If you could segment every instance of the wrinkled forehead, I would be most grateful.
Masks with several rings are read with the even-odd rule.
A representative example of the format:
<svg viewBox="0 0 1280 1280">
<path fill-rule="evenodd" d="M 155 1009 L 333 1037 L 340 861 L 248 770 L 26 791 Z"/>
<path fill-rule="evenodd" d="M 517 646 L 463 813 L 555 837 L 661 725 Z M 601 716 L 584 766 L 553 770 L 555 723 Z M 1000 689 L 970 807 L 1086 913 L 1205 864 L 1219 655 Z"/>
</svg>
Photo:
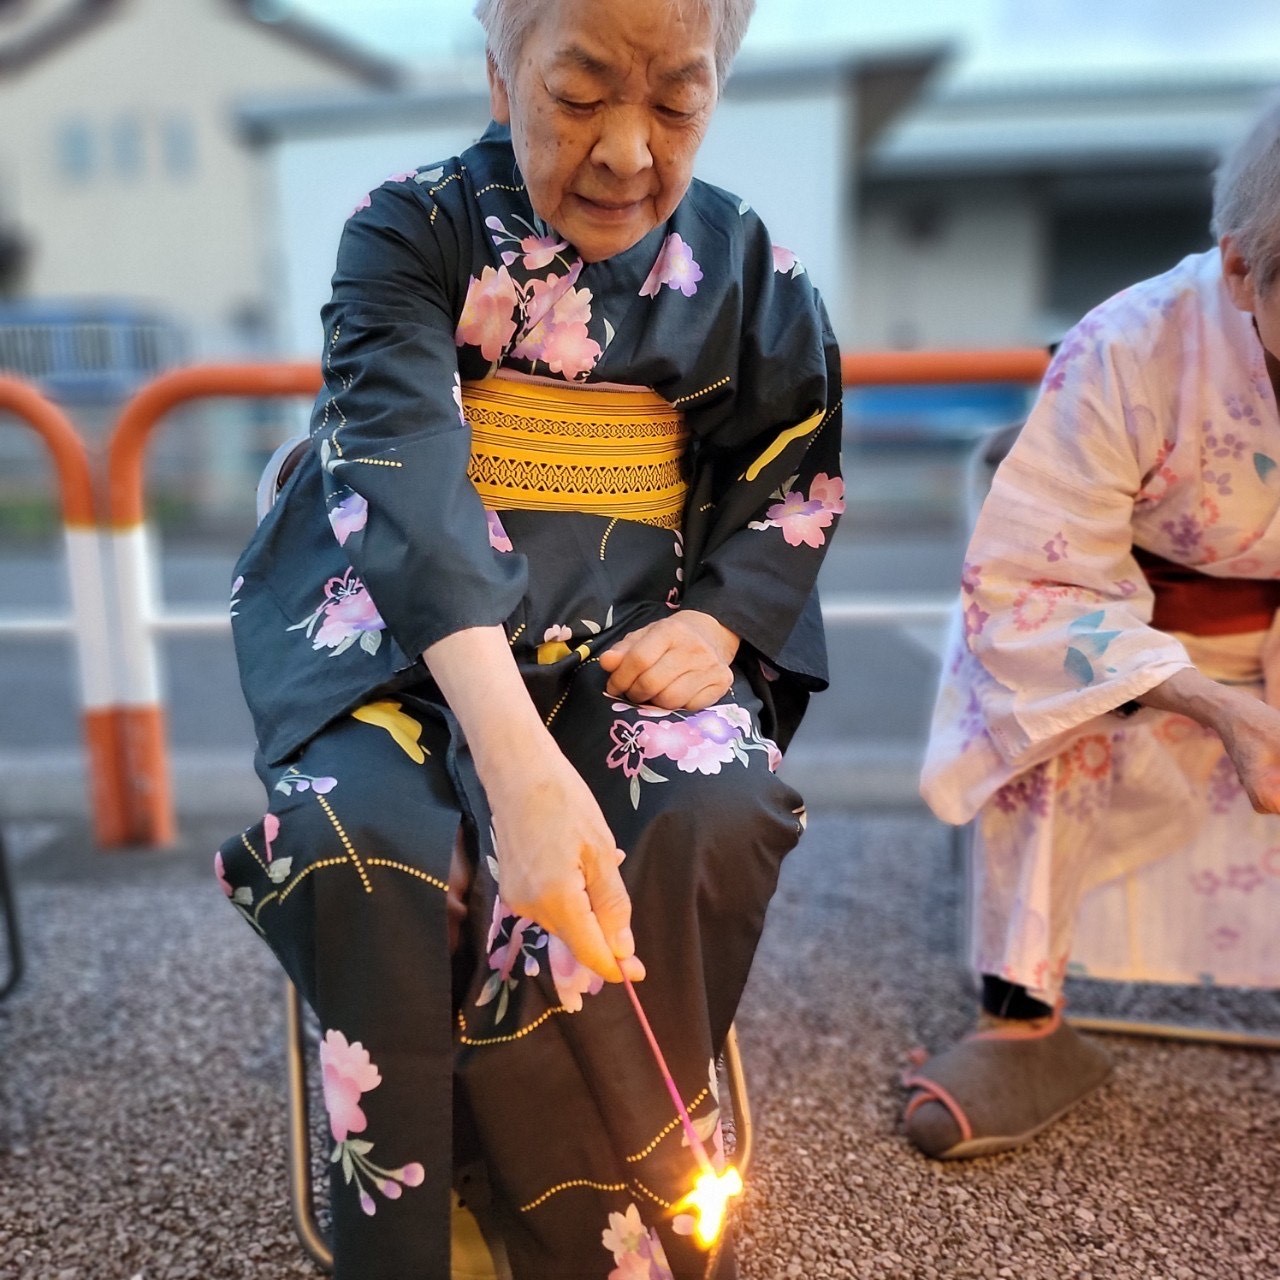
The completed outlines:
<svg viewBox="0 0 1280 1280">
<path fill-rule="evenodd" d="M 653 79 L 666 84 L 716 84 L 714 6 L 703 0 L 534 0 L 536 6 L 529 30 L 546 62 L 571 70 L 577 70 L 605 81 L 625 74 L 637 57 L 645 62 Z"/>
</svg>

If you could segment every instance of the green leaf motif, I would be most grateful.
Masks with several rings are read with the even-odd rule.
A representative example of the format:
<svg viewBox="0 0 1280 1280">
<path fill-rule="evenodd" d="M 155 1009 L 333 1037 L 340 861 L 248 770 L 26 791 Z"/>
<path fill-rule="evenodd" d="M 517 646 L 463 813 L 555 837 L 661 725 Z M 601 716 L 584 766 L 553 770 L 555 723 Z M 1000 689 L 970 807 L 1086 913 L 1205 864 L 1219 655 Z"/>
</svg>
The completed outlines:
<svg viewBox="0 0 1280 1280">
<path fill-rule="evenodd" d="M 358 1155 L 367 1155 L 373 1148 L 373 1143 L 367 1140 L 355 1139 L 348 1139 L 346 1144 L 351 1151 Z"/>
<path fill-rule="evenodd" d="M 342 1149 L 342 1166 L 345 1182 L 349 1184 L 354 1176 L 354 1166 L 350 1151 L 344 1142 Z"/>
<path fill-rule="evenodd" d="M 237 887 L 232 895 L 232 902 L 245 907 L 253 905 L 253 895 L 251 889 L 245 886 Z"/>
<path fill-rule="evenodd" d="M 267 870 L 270 880 L 275 884 L 279 884 L 288 878 L 291 872 L 291 858 L 279 858 L 268 864 Z"/>
<path fill-rule="evenodd" d="M 668 779 L 657 773 L 646 764 L 641 763 L 639 773 L 639 777 L 646 782 L 653 783 L 665 783 Z"/>
<path fill-rule="evenodd" d="M 1074 647 L 1069 647 L 1066 652 L 1064 663 L 1065 670 L 1080 684 L 1087 684 L 1092 683 L 1094 676 L 1093 668 L 1089 660 L 1081 650 Z"/>
<path fill-rule="evenodd" d="M 640 797 L 640 779 L 639 775 L 633 775 L 630 780 L 629 789 L 629 794 L 633 809 L 638 809 Z"/>
<path fill-rule="evenodd" d="M 1267 455 L 1260 453 L 1254 453 L 1253 460 L 1255 470 L 1260 480 L 1265 483 L 1276 466 L 1276 461 Z"/>
</svg>

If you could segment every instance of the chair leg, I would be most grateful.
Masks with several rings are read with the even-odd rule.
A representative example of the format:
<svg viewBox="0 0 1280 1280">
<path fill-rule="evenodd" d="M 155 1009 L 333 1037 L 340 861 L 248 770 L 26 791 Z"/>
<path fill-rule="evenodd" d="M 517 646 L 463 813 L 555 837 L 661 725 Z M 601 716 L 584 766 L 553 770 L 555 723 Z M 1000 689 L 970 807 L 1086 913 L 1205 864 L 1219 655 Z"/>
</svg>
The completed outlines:
<svg viewBox="0 0 1280 1280">
<path fill-rule="evenodd" d="M 733 1163 L 744 1178 L 752 1155 L 753 1139 L 753 1124 L 744 1071 L 739 1048 L 736 1026 L 731 1025 L 724 1044 L 723 1055 L 733 1113 L 735 1144 Z"/>
<path fill-rule="evenodd" d="M 0 833 L 0 904 L 5 920 L 9 958 L 9 969 L 6 979 L 0 987 L 0 999 L 5 998 L 17 984 L 24 972 L 24 959 L 17 912 L 17 903 L 10 876 L 5 845 Z"/>
<path fill-rule="evenodd" d="M 310 1129 L 305 1066 L 306 1062 L 302 1006 L 296 988 L 289 979 L 285 979 L 285 1013 L 287 1044 L 287 1080 L 290 1205 L 296 1234 L 305 1251 L 320 1268 L 331 1272 L 333 1264 L 332 1252 L 316 1221 L 310 1158 Z"/>
</svg>

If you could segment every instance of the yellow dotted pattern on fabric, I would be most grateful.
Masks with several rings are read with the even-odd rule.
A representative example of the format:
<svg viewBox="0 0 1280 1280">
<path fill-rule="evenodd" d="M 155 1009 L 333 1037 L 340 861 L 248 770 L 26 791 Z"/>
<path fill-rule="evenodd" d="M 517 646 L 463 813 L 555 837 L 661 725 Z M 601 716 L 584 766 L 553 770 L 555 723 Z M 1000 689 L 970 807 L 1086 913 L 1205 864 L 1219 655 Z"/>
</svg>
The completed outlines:
<svg viewBox="0 0 1280 1280">
<path fill-rule="evenodd" d="M 640 1192 L 664 1210 L 669 1210 L 674 1207 L 671 1202 L 664 1199 L 654 1192 L 644 1184 L 638 1181 L 633 1181 L 631 1185 Z"/>
<path fill-rule="evenodd" d="M 512 634 L 509 640 L 509 645 L 514 646 L 517 640 L 526 628 L 527 623 L 521 623 Z"/>
<path fill-rule="evenodd" d="M 599 552 L 599 560 L 603 562 L 606 557 L 606 547 L 610 536 L 618 522 L 619 517 L 614 517 L 610 522 L 605 531 L 601 540 Z"/>
<path fill-rule="evenodd" d="M 459 172 L 450 175 L 429 190 L 428 195 L 433 197 L 453 182 L 461 180 L 462 174 L 466 172 L 465 168 L 460 168 Z"/>
<path fill-rule="evenodd" d="M 598 1182 L 587 1179 L 575 1179 L 558 1184 L 550 1188 L 534 1200 L 520 1207 L 520 1212 L 524 1213 L 535 1209 L 560 1192 L 571 1189 L 584 1187 L 601 1191 L 616 1192 L 625 1191 L 629 1185 L 625 1182 L 613 1184 Z"/>
<path fill-rule="evenodd" d="M 653 1152 L 666 1136 L 681 1125 L 680 1117 L 675 1117 L 666 1125 L 644 1149 L 636 1153 L 625 1157 L 626 1162 L 633 1163 L 641 1161 Z M 700 1092 L 688 1103 L 686 1109 L 691 1112 L 709 1095 L 709 1086 L 704 1086 Z"/>
<path fill-rule="evenodd" d="M 458 1012 L 458 1024 L 461 1032 L 458 1042 L 473 1047 L 481 1047 L 513 1042 L 522 1039 L 555 1015 L 568 1012 L 562 1005 L 547 1010 L 533 1022 L 513 1033 L 481 1039 L 468 1036 L 466 1019 L 462 1011 Z"/>
<path fill-rule="evenodd" d="M 404 464 L 398 461 L 384 459 L 370 458 L 353 458 L 351 459 L 343 459 L 349 463 L 356 463 L 365 465 L 386 467 L 402 469 Z"/>
<path fill-rule="evenodd" d="M 524 185 L 516 186 L 498 183 L 494 182 L 476 191 L 476 197 L 482 196 L 493 190 L 500 190 L 515 193 L 523 193 L 526 189 Z"/>
<path fill-rule="evenodd" d="M 345 830 L 324 795 L 316 795 L 316 799 L 321 806 L 342 843 L 349 859 L 356 869 L 360 877 L 366 893 L 372 893 L 372 887 L 367 874 Z"/>
<path fill-rule="evenodd" d="M 571 691 L 571 685 L 564 692 L 544 721 L 544 726 L 549 727 L 557 717 Z M 583 660 L 579 667 L 575 668 L 570 680 L 587 664 L 600 660 L 595 655 Z"/>
<path fill-rule="evenodd" d="M 265 873 L 267 870 L 266 864 L 248 839 L 247 833 L 242 832 L 240 838 L 244 847 Z"/>
<path fill-rule="evenodd" d="M 280 904 L 312 873 L 321 869 L 332 866 L 346 866 L 349 860 L 344 857 L 335 857 L 317 861 L 304 869 L 285 889 L 280 892 L 279 898 Z"/>
<path fill-rule="evenodd" d="M 448 889 L 448 884 L 418 869 L 394 860 L 375 857 L 366 858 L 366 864 L 371 867 L 378 866 L 397 870 L 426 882 L 446 893 Z"/>
<path fill-rule="evenodd" d="M 673 407 L 701 397 L 721 388 L 731 382 L 731 376 L 727 375 L 718 381 L 697 392 L 677 398 L 671 402 Z"/>
<path fill-rule="evenodd" d="M 256 924 L 263 908 L 270 902 L 280 896 L 275 890 L 267 895 L 256 904 L 253 914 L 253 919 Z"/>
</svg>

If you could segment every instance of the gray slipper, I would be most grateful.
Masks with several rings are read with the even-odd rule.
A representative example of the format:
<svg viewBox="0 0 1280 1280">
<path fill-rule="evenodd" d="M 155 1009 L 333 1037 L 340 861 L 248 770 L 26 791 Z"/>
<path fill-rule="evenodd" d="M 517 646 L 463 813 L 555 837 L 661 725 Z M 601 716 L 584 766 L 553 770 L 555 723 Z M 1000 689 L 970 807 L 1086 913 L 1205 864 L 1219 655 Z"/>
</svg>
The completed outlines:
<svg viewBox="0 0 1280 1280">
<path fill-rule="evenodd" d="M 1110 1057 L 1070 1028 L 1058 1009 L 1051 1018 L 1026 1028 L 1017 1024 L 976 1032 L 903 1075 L 903 1084 L 914 1091 L 903 1114 L 907 1136 L 924 1154 L 937 1159 L 963 1159 L 1013 1149 L 1030 1139 L 1099 1087 L 1111 1072 Z"/>
</svg>

